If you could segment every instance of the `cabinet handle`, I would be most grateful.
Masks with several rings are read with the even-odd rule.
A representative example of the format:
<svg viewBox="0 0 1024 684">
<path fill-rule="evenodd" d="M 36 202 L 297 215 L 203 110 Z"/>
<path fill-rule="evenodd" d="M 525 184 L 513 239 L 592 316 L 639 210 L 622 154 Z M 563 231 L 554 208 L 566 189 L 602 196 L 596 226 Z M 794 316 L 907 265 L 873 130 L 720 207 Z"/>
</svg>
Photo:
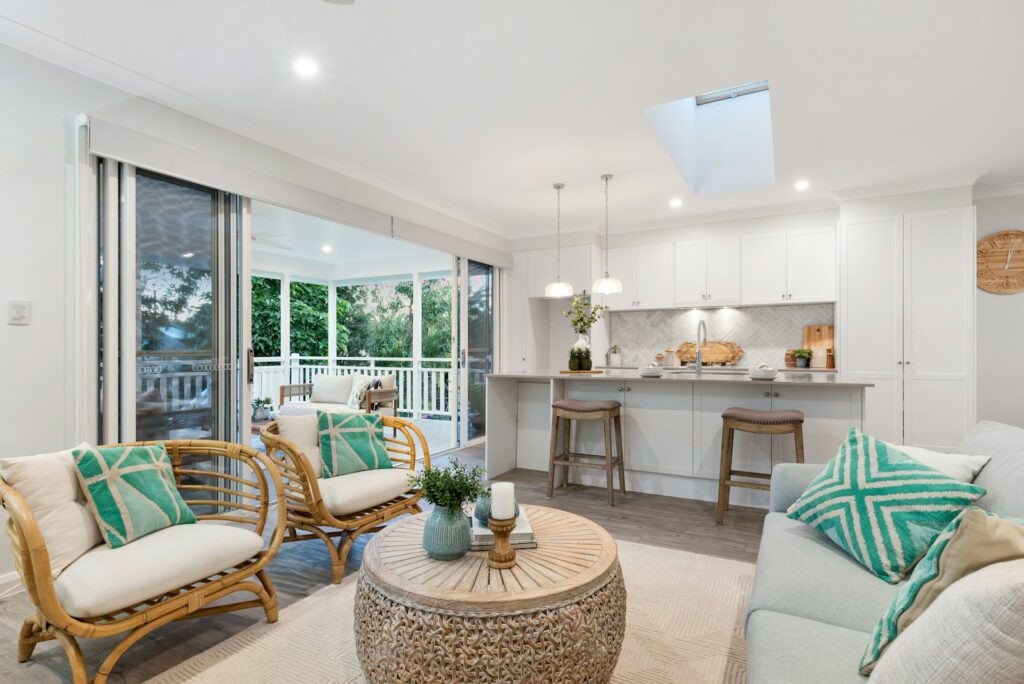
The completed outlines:
<svg viewBox="0 0 1024 684">
<path fill-rule="evenodd" d="M 905 365 L 909 366 L 911 362 L 906 360 Z"/>
<path fill-rule="evenodd" d="M 765 397 L 770 397 L 771 395 L 771 393 L 767 391 L 766 391 L 763 393 Z"/>
<path fill-rule="evenodd" d="M 786 295 L 784 294 L 783 295 L 782 293 L 781 298 L 784 302 L 786 298 Z"/>
<path fill-rule="evenodd" d="M 709 293 L 707 296 L 708 301 L 709 300 L 713 299 L 712 298 L 712 297 Z"/>
<path fill-rule="evenodd" d="M 774 392 L 772 395 L 773 397 L 778 398 L 780 397 L 780 393 L 778 392 Z"/>
<path fill-rule="evenodd" d="M 627 392 L 631 391 L 631 387 L 627 386 L 625 388 L 624 386 L 624 391 Z"/>
<path fill-rule="evenodd" d="M 621 386 L 617 388 L 618 393 L 619 392 L 623 392 L 624 391 L 624 387 Z"/>
<path fill-rule="evenodd" d="M 903 365 L 903 362 L 898 360 L 897 365 Z"/>
</svg>

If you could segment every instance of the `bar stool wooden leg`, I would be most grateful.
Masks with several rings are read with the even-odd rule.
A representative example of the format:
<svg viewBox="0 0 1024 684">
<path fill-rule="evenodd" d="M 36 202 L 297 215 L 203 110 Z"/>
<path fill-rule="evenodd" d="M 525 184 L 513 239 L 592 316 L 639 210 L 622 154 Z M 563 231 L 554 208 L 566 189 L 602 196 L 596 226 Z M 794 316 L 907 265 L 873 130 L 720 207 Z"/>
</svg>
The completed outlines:
<svg viewBox="0 0 1024 684">
<path fill-rule="evenodd" d="M 552 415 L 552 420 L 550 442 L 550 449 L 548 475 L 547 490 L 547 498 L 553 497 L 553 492 L 555 473 L 555 461 L 557 453 L 559 418 L 556 410 Z"/>
<path fill-rule="evenodd" d="M 563 448 L 563 455 L 566 457 L 573 452 L 573 443 L 572 434 L 573 426 L 575 421 L 571 419 L 564 419 L 565 424 Z M 562 470 L 562 481 L 561 486 L 567 488 L 570 482 L 570 465 L 563 465 Z"/>
<path fill-rule="evenodd" d="M 608 494 L 608 502 L 610 506 L 614 506 L 613 458 L 612 425 L 612 421 L 610 416 L 606 414 L 603 421 L 605 450 L 605 459 L 606 483 Z"/>
<path fill-rule="evenodd" d="M 801 423 L 797 423 L 794 428 L 795 450 L 795 457 L 796 463 L 804 463 L 804 449 L 802 425 Z"/>
<path fill-rule="evenodd" d="M 728 483 L 731 473 L 733 438 L 733 429 L 723 424 L 718 497 L 716 516 L 716 525 L 722 525 L 727 507 L 730 493 Z"/>
<path fill-rule="evenodd" d="M 616 444 L 619 461 L 619 487 L 622 494 L 626 494 L 625 481 L 624 456 L 621 418 L 621 414 L 614 416 L 614 421 Z"/>
</svg>

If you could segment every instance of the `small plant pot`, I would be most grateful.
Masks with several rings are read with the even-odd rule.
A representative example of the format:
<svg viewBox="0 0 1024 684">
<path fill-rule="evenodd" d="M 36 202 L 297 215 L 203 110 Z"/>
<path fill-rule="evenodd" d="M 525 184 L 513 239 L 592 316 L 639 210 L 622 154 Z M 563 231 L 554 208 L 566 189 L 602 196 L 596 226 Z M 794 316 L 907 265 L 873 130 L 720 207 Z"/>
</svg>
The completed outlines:
<svg viewBox="0 0 1024 684">
<path fill-rule="evenodd" d="M 568 366 L 569 371 L 576 371 L 580 370 L 580 358 L 572 354 L 569 359 Z"/>
<path fill-rule="evenodd" d="M 796 357 L 796 367 L 801 368 L 808 368 L 809 366 L 810 359 L 801 357 Z"/>
<path fill-rule="evenodd" d="M 254 410 L 252 417 L 253 421 L 264 421 L 270 418 L 270 408 L 260 408 Z"/>
<path fill-rule="evenodd" d="M 491 508 L 492 499 L 489 491 L 478 499 L 474 511 L 474 516 L 482 525 L 486 527 L 488 523 L 488 518 Z M 518 517 L 520 511 L 519 510 L 518 502 L 515 502 L 515 516 Z"/>
<path fill-rule="evenodd" d="M 472 534 L 470 520 L 460 508 L 448 508 L 436 506 L 425 523 L 423 539 L 423 547 L 427 552 L 430 558 L 437 560 L 454 560 L 460 558 L 470 550 L 472 542 Z"/>
<path fill-rule="evenodd" d="M 592 358 L 585 358 L 580 360 L 580 366 L 579 370 L 588 371 L 592 369 Z"/>
</svg>

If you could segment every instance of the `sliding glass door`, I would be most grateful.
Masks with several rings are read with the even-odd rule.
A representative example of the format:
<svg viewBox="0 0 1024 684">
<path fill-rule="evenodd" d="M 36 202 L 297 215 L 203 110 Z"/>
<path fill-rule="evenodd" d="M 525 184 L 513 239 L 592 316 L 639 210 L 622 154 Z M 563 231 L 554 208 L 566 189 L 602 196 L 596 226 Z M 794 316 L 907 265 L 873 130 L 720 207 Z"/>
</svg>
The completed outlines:
<svg viewBox="0 0 1024 684">
<path fill-rule="evenodd" d="M 102 245 L 103 347 L 102 361 L 103 395 L 101 423 L 104 441 L 179 439 L 212 439 L 247 442 L 248 375 L 245 371 L 248 329 L 245 318 L 248 281 L 244 235 L 245 202 L 237 196 L 109 161 L 103 161 L 104 228 Z"/>
<path fill-rule="evenodd" d="M 460 444 L 466 445 L 485 436 L 486 394 L 486 375 L 494 371 L 495 347 L 495 268 L 463 257 L 460 261 L 460 285 L 459 308 L 460 334 L 460 401 L 459 422 Z"/>
</svg>

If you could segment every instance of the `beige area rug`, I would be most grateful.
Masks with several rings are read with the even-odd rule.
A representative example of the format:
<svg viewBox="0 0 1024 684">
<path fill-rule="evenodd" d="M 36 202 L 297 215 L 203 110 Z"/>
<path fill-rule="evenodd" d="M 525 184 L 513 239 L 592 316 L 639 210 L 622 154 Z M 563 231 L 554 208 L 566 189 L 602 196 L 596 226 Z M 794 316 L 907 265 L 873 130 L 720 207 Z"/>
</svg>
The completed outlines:
<svg viewBox="0 0 1024 684">
<path fill-rule="evenodd" d="M 617 543 L 627 591 L 627 624 L 624 644 L 612 682 L 627 684 L 689 683 L 742 684 L 747 680 L 743 626 L 754 568 L 751 564 L 622 541 Z M 328 587 L 282 610 L 277 625 L 258 624 L 150 680 L 157 684 L 189 682 L 201 684 L 303 682 L 363 682 L 352 631 L 353 605 L 357 573 L 350 573 L 340 585 Z"/>
</svg>

